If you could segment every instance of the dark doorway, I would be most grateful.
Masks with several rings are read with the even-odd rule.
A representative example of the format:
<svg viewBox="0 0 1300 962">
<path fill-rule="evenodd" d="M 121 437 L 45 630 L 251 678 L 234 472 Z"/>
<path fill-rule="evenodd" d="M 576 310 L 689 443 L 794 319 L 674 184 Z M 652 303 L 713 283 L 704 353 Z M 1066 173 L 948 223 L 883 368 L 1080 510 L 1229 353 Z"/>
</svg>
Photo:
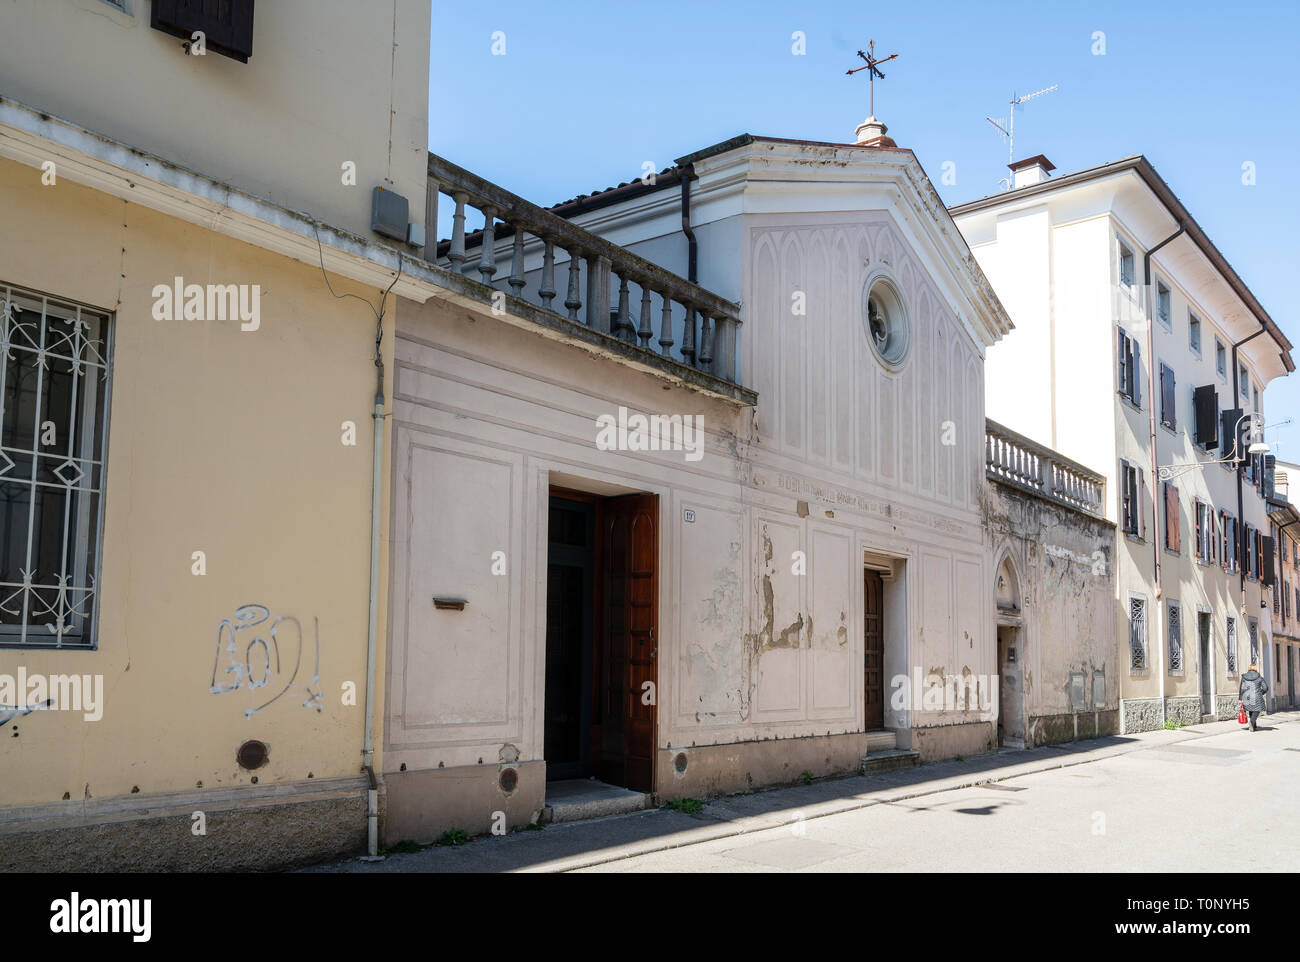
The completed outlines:
<svg viewBox="0 0 1300 962">
<path fill-rule="evenodd" d="M 1207 612 L 1198 612 L 1199 662 L 1201 704 L 1202 708 L 1202 715 L 1208 715 L 1214 713 L 1213 699 L 1213 676 L 1211 666 L 1211 614 Z"/>
<path fill-rule="evenodd" d="M 884 676 L 883 611 L 883 580 L 878 572 L 868 569 L 864 573 L 864 683 L 865 729 L 870 731 L 884 728 Z"/>
<path fill-rule="evenodd" d="M 594 643 L 596 529 L 594 504 L 552 496 L 549 503 L 544 748 L 548 779 L 581 778 L 590 773 L 591 692 Z"/>
<path fill-rule="evenodd" d="M 545 713 L 545 753 L 548 780 L 595 777 L 608 784 L 645 792 L 653 791 L 655 727 L 657 717 L 658 499 L 654 494 L 602 497 L 555 489 L 551 495 L 548 562 Z"/>
</svg>

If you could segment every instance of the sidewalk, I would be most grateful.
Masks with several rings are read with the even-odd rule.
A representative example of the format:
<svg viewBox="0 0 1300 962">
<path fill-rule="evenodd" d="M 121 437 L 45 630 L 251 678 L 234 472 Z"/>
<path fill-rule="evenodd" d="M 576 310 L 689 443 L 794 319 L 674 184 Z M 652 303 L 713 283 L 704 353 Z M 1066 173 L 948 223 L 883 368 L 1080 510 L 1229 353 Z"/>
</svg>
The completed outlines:
<svg viewBox="0 0 1300 962">
<path fill-rule="evenodd" d="M 1195 725 L 1178 730 L 1122 735 L 1025 750 L 1005 751 L 964 760 L 936 763 L 890 773 L 830 779 L 814 783 L 716 799 L 705 804 L 701 812 L 690 815 L 663 808 L 579 822 L 562 823 L 497 837 L 481 837 L 457 847 L 429 847 L 418 852 L 391 855 L 379 862 L 364 862 L 356 858 L 311 867 L 300 871 L 337 873 L 406 872 L 562 872 L 707 841 L 776 828 L 795 822 L 1024 776 L 1187 741 L 1241 731 L 1235 720 Z M 1300 721 L 1300 711 L 1286 711 L 1265 716 L 1269 725 Z"/>
</svg>

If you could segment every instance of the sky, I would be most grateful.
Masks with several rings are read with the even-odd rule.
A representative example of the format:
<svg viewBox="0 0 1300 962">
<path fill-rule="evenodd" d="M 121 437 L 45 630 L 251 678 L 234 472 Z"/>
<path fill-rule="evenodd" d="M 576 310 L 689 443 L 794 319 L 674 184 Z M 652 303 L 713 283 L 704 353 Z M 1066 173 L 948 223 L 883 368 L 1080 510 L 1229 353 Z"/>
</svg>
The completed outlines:
<svg viewBox="0 0 1300 962">
<path fill-rule="evenodd" d="M 875 3 L 838 0 L 659 0 L 641 5 L 594 0 L 499 0 L 477 5 L 434 0 L 430 92 L 430 150 L 542 206 L 641 177 L 647 160 L 661 171 L 679 157 L 741 133 L 847 143 L 868 112 L 865 74 L 845 76 L 873 37 L 878 57 L 899 54 L 876 83 L 876 112 L 898 144 L 912 149 L 948 206 L 996 192 L 1007 171 L 1008 145 L 985 117 L 1006 118 L 1012 96 L 1060 85 L 1016 110 L 1016 158 L 1044 153 L 1063 174 L 1139 153 L 1145 154 L 1291 341 L 1300 349 L 1300 85 L 1296 72 L 1300 1 L 1216 2 L 978 2 Z M 1263 403 L 1269 424 L 1295 416 L 1296 424 L 1268 429 L 1267 438 L 1281 460 L 1300 461 L 1300 378 L 1300 371 L 1267 387 Z M 1255 184 L 1243 185 L 1243 163 L 1254 164 Z M 944 169 L 953 171 L 955 183 L 941 183 Z"/>
</svg>

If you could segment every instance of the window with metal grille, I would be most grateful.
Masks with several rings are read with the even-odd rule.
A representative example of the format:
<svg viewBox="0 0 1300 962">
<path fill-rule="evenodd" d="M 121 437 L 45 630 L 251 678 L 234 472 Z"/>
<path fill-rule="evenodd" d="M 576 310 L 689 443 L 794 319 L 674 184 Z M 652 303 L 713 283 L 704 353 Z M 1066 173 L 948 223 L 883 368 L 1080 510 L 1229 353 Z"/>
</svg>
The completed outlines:
<svg viewBox="0 0 1300 962">
<path fill-rule="evenodd" d="M 1233 675 L 1237 674 L 1237 651 L 1236 622 L 1234 617 L 1228 616 L 1226 620 L 1226 662 L 1228 675 Z"/>
<path fill-rule="evenodd" d="M 1258 620 L 1254 618 L 1250 618 L 1248 623 L 1250 656 L 1250 664 L 1258 665 L 1259 661 Z"/>
<path fill-rule="evenodd" d="M 1131 666 L 1132 670 L 1140 670 L 1146 668 L 1146 599 L 1141 597 L 1130 596 L 1130 632 Z"/>
<path fill-rule="evenodd" d="M 0 509 L 0 647 L 94 648 L 108 390 L 110 371 L 110 316 L 76 304 L 0 283 Z"/>
<path fill-rule="evenodd" d="M 1170 600 L 1168 604 L 1168 619 L 1169 672 L 1173 673 L 1181 673 L 1183 669 L 1182 658 L 1181 613 L 1181 606 L 1178 601 Z"/>
</svg>

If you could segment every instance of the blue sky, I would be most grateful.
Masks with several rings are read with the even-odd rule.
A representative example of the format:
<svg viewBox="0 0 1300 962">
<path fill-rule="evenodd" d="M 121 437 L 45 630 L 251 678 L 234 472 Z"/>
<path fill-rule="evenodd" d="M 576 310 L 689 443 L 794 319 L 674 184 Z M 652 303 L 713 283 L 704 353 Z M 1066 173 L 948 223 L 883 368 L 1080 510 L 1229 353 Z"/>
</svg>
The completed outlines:
<svg viewBox="0 0 1300 962">
<path fill-rule="evenodd" d="M 948 205 L 995 192 L 1006 171 L 1007 146 L 984 117 L 1005 117 L 1011 96 L 1058 84 L 1060 90 L 1028 103 L 1016 114 L 1016 156 L 1045 153 L 1063 174 L 1139 152 L 1147 156 L 1300 351 L 1300 83 L 1296 76 L 1300 5 L 1293 0 L 1231 4 L 1200 2 L 885 3 L 665 0 L 641 4 L 562 0 L 498 0 L 481 6 L 434 1 L 429 147 L 449 159 L 541 205 L 639 177 L 646 160 L 663 170 L 675 158 L 741 133 L 850 143 L 867 110 L 866 79 L 844 76 L 873 36 L 878 54 L 900 53 L 877 84 L 876 111 L 900 145 L 912 148 Z M 1269 423 L 1297 415 L 1297 424 L 1268 432 L 1280 458 L 1300 461 L 1300 377 L 1299 373 L 1273 383 L 1264 396 Z M 1256 185 L 1242 185 L 1242 163 L 1255 163 Z M 947 161 L 955 164 L 956 184 L 938 182 Z M 803 31 L 807 53 L 792 54 L 794 31 Z M 505 56 L 492 53 L 496 31 L 504 34 Z M 1105 55 L 1093 54 L 1097 30 L 1105 34 Z"/>
</svg>

